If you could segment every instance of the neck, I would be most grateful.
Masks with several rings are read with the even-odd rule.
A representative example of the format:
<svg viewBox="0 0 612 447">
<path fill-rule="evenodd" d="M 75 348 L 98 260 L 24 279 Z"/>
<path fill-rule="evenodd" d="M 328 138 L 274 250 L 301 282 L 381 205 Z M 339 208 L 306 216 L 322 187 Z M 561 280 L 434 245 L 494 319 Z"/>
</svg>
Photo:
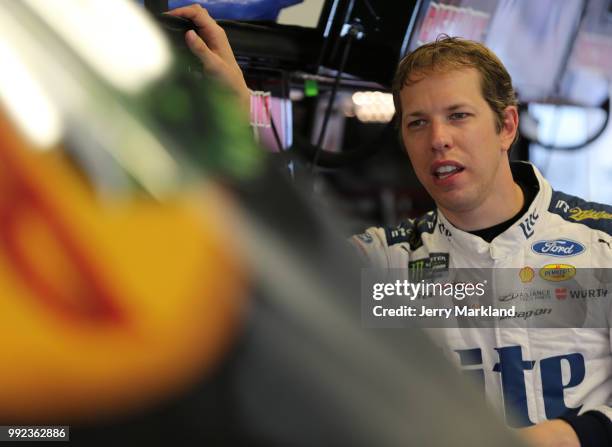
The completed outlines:
<svg viewBox="0 0 612 447">
<path fill-rule="evenodd" d="M 465 231 L 475 231 L 489 228 L 506 221 L 515 216 L 522 209 L 525 199 L 522 190 L 519 185 L 515 183 L 508 165 L 500 179 L 499 184 L 493 188 L 497 193 L 488 195 L 484 202 L 472 209 L 459 211 L 446 209 L 442 207 L 439 208 L 446 218 L 456 227 Z"/>
</svg>

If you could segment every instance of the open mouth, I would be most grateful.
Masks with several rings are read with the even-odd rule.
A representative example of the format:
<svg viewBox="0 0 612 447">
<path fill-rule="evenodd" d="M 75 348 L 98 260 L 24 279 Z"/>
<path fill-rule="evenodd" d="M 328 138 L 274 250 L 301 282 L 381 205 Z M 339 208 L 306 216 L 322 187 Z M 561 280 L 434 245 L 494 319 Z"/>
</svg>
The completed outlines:
<svg viewBox="0 0 612 447">
<path fill-rule="evenodd" d="M 444 165 L 437 168 L 433 171 L 433 175 L 438 179 L 442 180 L 452 176 L 461 172 L 465 169 L 459 166 L 451 165 Z"/>
</svg>

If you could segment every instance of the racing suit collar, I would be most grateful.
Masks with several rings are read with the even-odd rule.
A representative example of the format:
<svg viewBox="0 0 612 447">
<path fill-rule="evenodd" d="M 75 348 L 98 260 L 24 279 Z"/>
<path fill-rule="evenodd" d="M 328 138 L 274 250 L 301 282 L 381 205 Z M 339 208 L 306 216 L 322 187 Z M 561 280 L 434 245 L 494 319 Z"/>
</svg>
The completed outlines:
<svg viewBox="0 0 612 447">
<path fill-rule="evenodd" d="M 493 239 L 490 244 L 480 237 L 455 227 L 443 214 L 438 208 L 437 212 L 439 221 L 438 229 L 440 236 L 447 239 L 450 244 L 460 250 L 464 250 L 471 253 L 491 258 L 495 260 L 504 258 L 517 251 L 517 244 L 522 245 L 521 241 L 526 241 L 532 238 L 540 226 L 544 225 L 545 212 L 548 208 L 552 194 L 552 188 L 533 164 L 525 162 L 512 162 L 511 167 L 514 178 L 520 177 L 525 183 L 539 189 L 534 199 L 524 214 L 508 229 Z"/>
</svg>

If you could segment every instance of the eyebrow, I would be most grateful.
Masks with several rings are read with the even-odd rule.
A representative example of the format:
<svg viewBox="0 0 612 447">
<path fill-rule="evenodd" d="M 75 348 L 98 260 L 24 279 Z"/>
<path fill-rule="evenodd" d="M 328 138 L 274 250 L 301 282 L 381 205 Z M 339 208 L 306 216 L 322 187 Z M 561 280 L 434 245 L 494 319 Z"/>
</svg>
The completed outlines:
<svg viewBox="0 0 612 447">
<path fill-rule="evenodd" d="M 457 103 L 459 104 L 454 104 L 446 108 L 445 111 L 450 112 L 466 107 L 470 107 L 468 104 L 464 103 Z M 405 115 L 408 117 L 416 117 L 426 115 L 426 113 L 422 111 L 418 110 Z"/>
</svg>

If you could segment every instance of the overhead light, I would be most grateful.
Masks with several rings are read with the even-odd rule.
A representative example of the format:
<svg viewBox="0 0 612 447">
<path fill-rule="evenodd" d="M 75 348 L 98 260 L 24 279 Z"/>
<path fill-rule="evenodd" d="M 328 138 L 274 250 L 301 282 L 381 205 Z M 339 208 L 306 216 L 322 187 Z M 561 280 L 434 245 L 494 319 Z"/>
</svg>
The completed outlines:
<svg viewBox="0 0 612 447">
<path fill-rule="evenodd" d="M 387 123 L 393 118 L 395 111 L 392 94 L 378 91 L 357 91 L 352 96 L 353 113 L 359 121 L 374 123 Z"/>
</svg>

